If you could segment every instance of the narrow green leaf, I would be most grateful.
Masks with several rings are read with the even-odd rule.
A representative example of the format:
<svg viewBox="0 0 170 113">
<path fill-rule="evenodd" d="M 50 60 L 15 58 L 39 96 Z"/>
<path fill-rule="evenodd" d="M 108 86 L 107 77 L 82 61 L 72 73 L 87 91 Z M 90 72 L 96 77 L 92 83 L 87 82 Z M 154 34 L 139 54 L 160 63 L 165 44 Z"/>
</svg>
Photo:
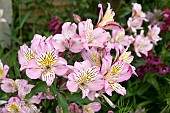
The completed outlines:
<svg viewBox="0 0 170 113">
<path fill-rule="evenodd" d="M 39 92 L 43 92 L 46 91 L 46 90 L 48 87 L 45 82 L 41 81 L 42 82 L 37 83 L 35 87 L 33 88 L 32 89 L 30 93 L 26 95 L 26 99 L 30 99 L 31 97 Z"/>
<path fill-rule="evenodd" d="M 62 95 L 62 93 L 61 95 L 58 91 L 57 94 L 58 105 L 61 107 L 62 107 L 63 113 L 68 113 L 68 105 L 66 100 Z"/>
<path fill-rule="evenodd" d="M 15 29 L 18 30 L 22 28 L 24 24 L 27 20 L 29 17 L 31 13 L 31 11 L 28 11 L 21 20 L 20 23 L 20 25 Z"/>
</svg>

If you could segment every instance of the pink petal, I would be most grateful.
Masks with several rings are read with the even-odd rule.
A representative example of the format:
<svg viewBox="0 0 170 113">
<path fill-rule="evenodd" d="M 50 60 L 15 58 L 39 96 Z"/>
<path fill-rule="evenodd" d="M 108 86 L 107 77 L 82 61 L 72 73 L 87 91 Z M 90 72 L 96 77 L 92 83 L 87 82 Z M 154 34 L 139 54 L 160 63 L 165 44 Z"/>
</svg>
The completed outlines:
<svg viewBox="0 0 170 113">
<path fill-rule="evenodd" d="M 8 65 L 4 65 L 3 69 L 3 73 L 4 77 L 5 78 L 8 72 L 9 68 L 9 66 Z"/>
<path fill-rule="evenodd" d="M 61 34 L 56 34 L 55 36 L 54 34 L 53 40 L 55 41 L 52 42 L 54 46 L 55 49 L 61 52 L 64 52 L 66 48 L 65 41 L 66 41 L 65 37 Z"/>
<path fill-rule="evenodd" d="M 71 24 L 71 22 L 67 22 L 63 24 L 62 29 L 62 34 L 63 34 L 66 39 L 67 37 L 67 39 L 71 37 L 75 34 L 76 34 L 77 25 L 75 23 Z"/>
<path fill-rule="evenodd" d="M 41 75 L 43 71 L 43 69 L 42 69 L 36 64 L 35 60 L 31 60 L 28 65 L 26 71 L 27 76 L 32 79 L 36 79 L 40 78 Z"/>
<path fill-rule="evenodd" d="M 106 23 L 102 28 L 108 30 L 121 30 L 122 28 L 118 23 L 113 21 L 110 21 Z"/>
<path fill-rule="evenodd" d="M 76 92 L 78 89 L 78 84 L 74 81 L 72 81 L 68 80 L 66 85 L 69 91 L 72 92 Z"/>
<path fill-rule="evenodd" d="M 98 112 L 101 108 L 101 104 L 98 102 L 94 102 L 90 103 L 91 106 L 93 111 L 96 112 Z"/>
</svg>

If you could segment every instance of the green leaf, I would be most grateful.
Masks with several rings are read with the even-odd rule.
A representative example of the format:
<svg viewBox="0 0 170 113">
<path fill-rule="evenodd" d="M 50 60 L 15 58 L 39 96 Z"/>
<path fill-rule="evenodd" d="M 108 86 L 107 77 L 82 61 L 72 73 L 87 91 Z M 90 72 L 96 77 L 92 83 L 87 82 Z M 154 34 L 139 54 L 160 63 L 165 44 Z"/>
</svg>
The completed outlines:
<svg viewBox="0 0 170 113">
<path fill-rule="evenodd" d="M 68 105 L 66 100 L 63 96 L 63 95 L 58 92 L 57 93 L 57 98 L 59 107 L 62 107 L 63 113 L 68 113 Z"/>
<path fill-rule="evenodd" d="M 18 30 L 22 28 L 24 24 L 27 20 L 29 17 L 31 13 L 31 11 L 28 11 L 20 21 L 20 25 L 15 29 Z"/>
<path fill-rule="evenodd" d="M 42 92 L 46 91 L 46 90 L 48 87 L 44 81 L 40 81 L 42 82 L 37 83 L 35 87 L 33 88 L 32 89 L 30 93 L 26 95 L 26 99 L 30 99 L 31 97 L 39 92 Z"/>
<path fill-rule="evenodd" d="M 91 102 L 90 100 L 86 98 L 82 99 L 82 97 L 81 93 L 76 93 L 70 94 L 71 93 L 67 94 L 67 97 L 66 97 L 68 101 L 73 102 L 75 102 L 79 104 L 79 105 L 83 105 L 87 104 Z"/>
<path fill-rule="evenodd" d="M 159 87 L 158 81 L 157 81 L 156 77 L 152 75 L 153 76 L 149 75 L 151 76 L 147 76 L 149 77 L 145 80 L 152 85 L 153 85 L 154 88 L 159 91 L 160 88 Z"/>
<path fill-rule="evenodd" d="M 56 86 L 57 82 L 57 81 L 56 77 L 52 84 L 49 88 L 50 88 L 50 91 L 53 96 L 55 96 L 55 94 L 57 90 Z"/>
<path fill-rule="evenodd" d="M 138 106 L 144 107 L 145 106 L 153 102 L 154 101 L 149 100 L 147 101 L 141 102 Z"/>
</svg>

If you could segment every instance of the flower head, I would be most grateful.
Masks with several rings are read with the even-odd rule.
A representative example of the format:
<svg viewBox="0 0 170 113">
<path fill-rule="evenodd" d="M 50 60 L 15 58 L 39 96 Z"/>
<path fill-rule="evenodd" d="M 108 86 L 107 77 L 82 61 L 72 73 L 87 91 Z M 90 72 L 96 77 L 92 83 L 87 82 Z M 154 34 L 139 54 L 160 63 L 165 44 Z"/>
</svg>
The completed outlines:
<svg viewBox="0 0 170 113">
<path fill-rule="evenodd" d="M 145 37 L 141 35 L 137 35 L 134 43 L 135 51 L 138 57 L 142 57 L 141 56 L 140 52 L 141 53 L 147 56 L 148 56 L 148 51 L 150 51 L 152 49 L 153 45 L 153 43 L 152 45 L 149 39 L 147 38 L 149 37 Z"/>
<path fill-rule="evenodd" d="M 85 98 L 87 96 L 90 100 L 94 100 L 95 92 L 102 89 L 103 87 L 104 82 L 103 79 L 102 75 L 99 73 L 100 69 L 98 66 L 91 66 L 90 62 L 88 60 L 84 61 L 79 63 L 80 62 L 75 62 L 74 67 L 74 72 L 70 73 L 68 76 L 67 86 L 68 90 L 72 92 L 76 92 L 78 89 L 79 88 L 81 89 L 83 94 L 82 98 Z M 98 85 L 94 87 L 95 84 L 96 84 Z"/>
<path fill-rule="evenodd" d="M 110 3 L 106 3 L 108 4 L 108 6 L 104 15 L 103 14 L 102 4 L 98 4 L 99 9 L 100 7 L 99 17 L 97 25 L 97 27 L 103 27 L 101 28 L 111 30 L 114 29 L 121 29 L 121 27 L 118 23 L 114 22 L 113 16 L 114 17 L 115 16 L 115 12 L 111 10 L 113 9 L 110 8 Z"/>
<path fill-rule="evenodd" d="M 53 47 L 51 40 L 52 42 L 52 37 L 49 37 L 49 38 L 43 41 L 39 42 L 38 47 L 37 45 L 37 50 L 35 54 L 35 58 L 33 60 L 29 61 L 28 65 L 26 67 L 26 73 L 28 77 L 32 79 L 36 79 L 40 78 L 44 81 L 46 81 L 47 85 L 51 85 L 55 77 L 55 74 L 60 75 L 64 75 L 67 70 L 67 64 L 66 60 L 60 57 L 58 57 L 58 51 L 54 49 L 54 45 Z"/>
</svg>

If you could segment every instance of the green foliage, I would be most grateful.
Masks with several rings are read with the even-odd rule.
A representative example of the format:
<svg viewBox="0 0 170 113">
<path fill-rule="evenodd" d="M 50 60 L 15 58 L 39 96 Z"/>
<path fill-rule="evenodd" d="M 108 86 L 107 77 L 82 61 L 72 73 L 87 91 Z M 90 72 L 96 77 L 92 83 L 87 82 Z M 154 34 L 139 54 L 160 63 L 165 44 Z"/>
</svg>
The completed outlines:
<svg viewBox="0 0 170 113">
<path fill-rule="evenodd" d="M 41 81 L 37 83 L 35 87 L 33 87 L 30 93 L 26 95 L 27 96 L 24 98 L 29 99 L 34 95 L 35 95 L 39 92 L 45 92 L 48 87 L 46 83 L 42 81 Z"/>
</svg>

